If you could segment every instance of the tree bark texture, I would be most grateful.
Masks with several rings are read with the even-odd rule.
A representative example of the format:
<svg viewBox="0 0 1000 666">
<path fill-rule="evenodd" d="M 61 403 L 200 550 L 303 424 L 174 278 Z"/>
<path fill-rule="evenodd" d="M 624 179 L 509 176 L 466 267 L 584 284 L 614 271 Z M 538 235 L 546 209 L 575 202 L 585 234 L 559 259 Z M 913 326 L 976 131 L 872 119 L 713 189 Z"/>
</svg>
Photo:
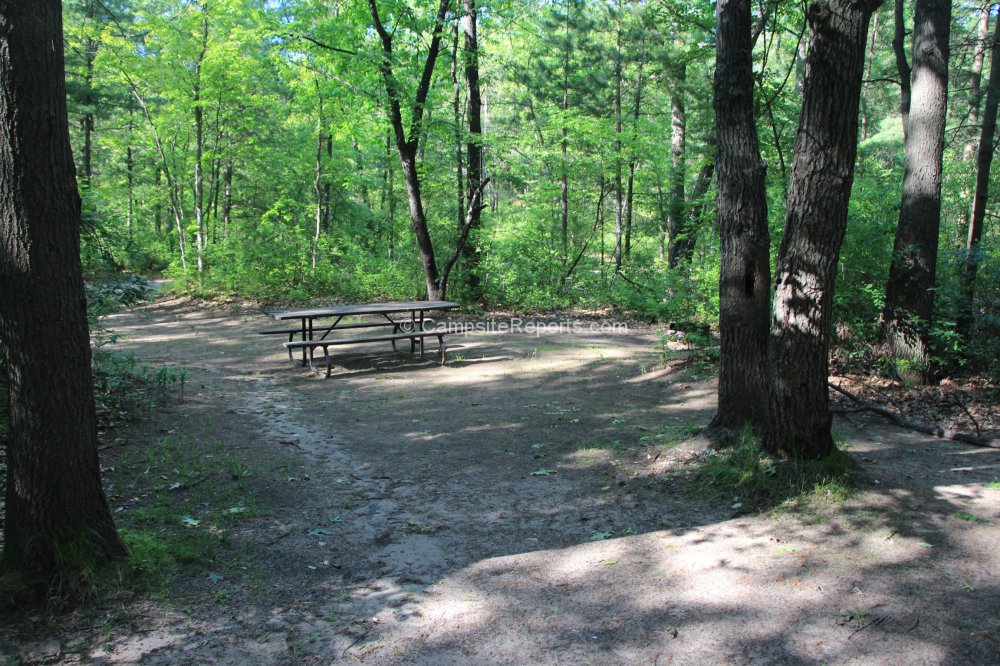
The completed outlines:
<svg viewBox="0 0 1000 666">
<path fill-rule="evenodd" d="M 933 314 L 941 204 L 942 158 L 946 120 L 951 0 L 917 0 L 914 22 L 909 112 L 904 118 L 904 176 L 899 218 L 886 292 L 886 307 L 882 317 L 885 334 L 900 374 L 913 381 L 926 381 L 930 361 L 929 328 Z"/>
<path fill-rule="evenodd" d="M 767 346 L 770 275 L 769 240 L 765 191 L 766 168 L 761 158 L 753 110 L 753 90 L 750 0 L 719 0 L 717 7 L 717 48 L 715 82 L 715 101 L 717 144 L 718 217 L 721 237 L 720 300 L 720 360 L 718 388 L 718 410 L 710 425 L 713 429 L 738 430 L 746 425 L 762 430 L 765 411 L 765 369 Z"/>
<path fill-rule="evenodd" d="M 59 0 L 28 2 L 0 1 L 0 351 L 7 362 L 9 409 L 4 562 L 16 570 L 45 577 L 81 564 L 102 562 L 125 554 L 111 518 L 101 482 L 97 448 L 96 414 L 91 379 L 91 356 L 79 248 L 81 209 L 70 148 L 65 89 L 61 9 Z"/>
<path fill-rule="evenodd" d="M 811 41 L 806 59 L 802 106 L 787 204 L 784 233 L 777 263 L 768 354 L 768 407 L 765 446 L 770 452 L 793 458 L 821 458 L 834 451 L 827 387 L 829 342 L 836 268 L 847 220 L 848 203 L 853 182 L 859 124 L 859 104 L 868 27 L 871 16 L 882 0 L 815 0 L 807 10 Z"/>
</svg>

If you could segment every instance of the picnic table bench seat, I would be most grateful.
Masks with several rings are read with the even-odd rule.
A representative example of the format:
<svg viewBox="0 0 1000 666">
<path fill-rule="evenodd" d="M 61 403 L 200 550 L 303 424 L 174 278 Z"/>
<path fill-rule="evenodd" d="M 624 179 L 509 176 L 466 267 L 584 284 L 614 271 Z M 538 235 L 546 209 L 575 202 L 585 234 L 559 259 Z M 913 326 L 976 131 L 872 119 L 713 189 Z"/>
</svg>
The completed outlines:
<svg viewBox="0 0 1000 666">
<path fill-rule="evenodd" d="M 446 330 L 424 330 L 426 331 L 396 332 L 391 334 L 377 335 L 365 337 L 307 340 L 291 341 L 284 343 L 290 354 L 294 350 L 309 350 L 309 365 L 313 365 L 314 355 L 316 348 L 322 348 L 326 366 L 326 377 L 331 377 L 332 357 L 329 352 L 330 346 L 382 342 L 392 342 L 394 350 L 397 341 L 409 340 L 411 344 L 411 353 L 416 345 L 420 345 L 420 356 L 424 355 L 424 347 L 423 342 L 425 338 L 434 337 L 438 338 L 441 366 L 445 364 L 446 345 L 443 337 L 451 332 Z"/>
<path fill-rule="evenodd" d="M 400 331 L 400 324 L 387 321 L 381 321 L 377 322 L 366 322 L 337 325 L 336 330 L 382 327 L 393 326 L 393 333 Z M 258 334 L 265 335 L 288 335 L 288 343 L 293 342 L 296 335 L 303 336 L 303 332 L 302 328 L 289 328 L 267 329 L 257 331 Z M 292 359 L 292 348 L 288 348 L 289 359 Z"/>
</svg>

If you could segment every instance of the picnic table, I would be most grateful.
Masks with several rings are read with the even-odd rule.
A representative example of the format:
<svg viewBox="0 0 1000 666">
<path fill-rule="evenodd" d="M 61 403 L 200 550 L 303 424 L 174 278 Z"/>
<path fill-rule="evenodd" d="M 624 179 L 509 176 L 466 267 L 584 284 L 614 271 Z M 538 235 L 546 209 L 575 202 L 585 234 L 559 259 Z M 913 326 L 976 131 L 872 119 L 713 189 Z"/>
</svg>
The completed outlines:
<svg viewBox="0 0 1000 666">
<path fill-rule="evenodd" d="M 343 305 L 308 309 L 267 312 L 276 321 L 298 321 L 297 325 L 291 328 L 262 330 L 260 334 L 280 334 L 289 336 L 285 346 L 291 360 L 293 351 L 302 350 L 302 365 L 312 365 L 316 348 L 323 348 L 329 378 L 332 365 L 329 347 L 339 345 L 378 342 L 391 342 L 394 350 L 398 341 L 409 340 L 411 354 L 418 345 L 422 356 L 424 338 L 434 337 L 438 338 L 442 366 L 445 358 L 444 330 L 426 330 L 426 313 L 451 310 L 460 307 L 457 303 L 446 301 L 410 301 L 400 302 Z M 334 334 L 348 330 L 381 327 L 391 327 L 391 332 L 361 337 L 342 337 Z M 353 321 L 354 317 L 374 316 L 376 320 Z"/>
</svg>

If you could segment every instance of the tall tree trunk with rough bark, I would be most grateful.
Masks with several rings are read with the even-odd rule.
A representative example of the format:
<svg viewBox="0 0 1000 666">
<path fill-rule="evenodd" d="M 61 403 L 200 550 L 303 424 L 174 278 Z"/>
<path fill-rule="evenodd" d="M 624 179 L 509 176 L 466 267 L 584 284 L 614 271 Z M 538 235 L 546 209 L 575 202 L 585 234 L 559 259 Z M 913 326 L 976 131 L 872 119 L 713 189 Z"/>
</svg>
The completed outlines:
<svg viewBox="0 0 1000 666">
<path fill-rule="evenodd" d="M 837 261 L 846 228 L 848 205 L 853 180 L 859 124 L 859 105 L 869 20 L 882 0 L 815 0 L 806 11 L 811 35 L 806 62 L 801 114 L 786 210 L 785 226 L 776 272 L 768 353 L 768 404 L 765 448 L 775 454 L 798 459 L 822 458 L 834 450 L 828 399 L 828 354 Z"/>
<path fill-rule="evenodd" d="M 908 108 L 904 109 L 904 177 L 899 219 L 886 291 L 886 305 L 882 317 L 884 332 L 895 362 L 897 373 L 909 381 L 921 383 L 927 381 L 930 362 L 929 331 L 933 314 L 941 204 L 942 157 L 946 119 L 951 0 L 917 0 L 914 21 L 912 71 L 908 72 L 904 54 L 896 52 L 901 77 L 909 73 L 911 82 L 908 94 Z"/>
<path fill-rule="evenodd" d="M 61 8 L 59 0 L 13 1 L 0 1 L 0 295 L 0 353 L 6 360 L 9 401 L 4 559 L 6 566 L 44 583 L 57 575 L 77 575 L 85 567 L 125 555 L 105 498 L 100 475 L 96 414 L 91 376 L 91 355 L 79 245 L 81 210 L 70 146 L 66 103 Z M 58 340 L 58 367 L 52 366 L 52 340 Z"/>
<path fill-rule="evenodd" d="M 765 386 L 770 276 L 769 238 L 765 192 L 766 167 L 760 155 L 759 143 L 753 111 L 753 87 L 750 0 L 719 0 L 717 6 L 717 44 L 714 103 L 716 112 L 718 197 L 717 204 L 721 239 L 720 298 L 720 359 L 718 389 L 718 410 L 710 425 L 711 430 L 734 431 L 746 426 L 763 430 L 765 411 Z"/>
</svg>

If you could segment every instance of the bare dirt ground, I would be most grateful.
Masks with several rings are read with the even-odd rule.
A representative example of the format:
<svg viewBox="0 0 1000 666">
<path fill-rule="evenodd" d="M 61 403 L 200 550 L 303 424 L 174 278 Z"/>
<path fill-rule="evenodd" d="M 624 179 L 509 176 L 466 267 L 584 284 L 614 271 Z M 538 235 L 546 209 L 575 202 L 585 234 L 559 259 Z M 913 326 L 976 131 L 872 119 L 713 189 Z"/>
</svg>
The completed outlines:
<svg viewBox="0 0 1000 666">
<path fill-rule="evenodd" d="M 696 495 L 689 433 L 708 422 L 714 406 L 714 385 L 692 367 L 664 368 L 652 330 L 622 333 L 480 334 L 453 337 L 447 367 L 368 346 L 356 348 L 330 380 L 288 361 L 276 337 L 253 334 L 271 323 L 262 314 L 163 301 L 108 318 L 121 347 L 145 362 L 186 371 L 183 400 L 173 388 L 165 405 L 108 434 L 102 458 L 112 508 L 121 523 L 157 539 L 200 535 L 218 545 L 192 557 L 155 591 L 71 616 L 26 616 L 0 629 L 0 659 L 15 663 L 196 664 L 703 664 L 707 663 L 1000 664 L 1000 451 L 959 445 L 901 430 L 859 413 L 838 421 L 835 429 L 859 464 L 860 489 L 847 500 L 817 498 L 760 515 L 744 515 L 731 499 Z"/>
</svg>

